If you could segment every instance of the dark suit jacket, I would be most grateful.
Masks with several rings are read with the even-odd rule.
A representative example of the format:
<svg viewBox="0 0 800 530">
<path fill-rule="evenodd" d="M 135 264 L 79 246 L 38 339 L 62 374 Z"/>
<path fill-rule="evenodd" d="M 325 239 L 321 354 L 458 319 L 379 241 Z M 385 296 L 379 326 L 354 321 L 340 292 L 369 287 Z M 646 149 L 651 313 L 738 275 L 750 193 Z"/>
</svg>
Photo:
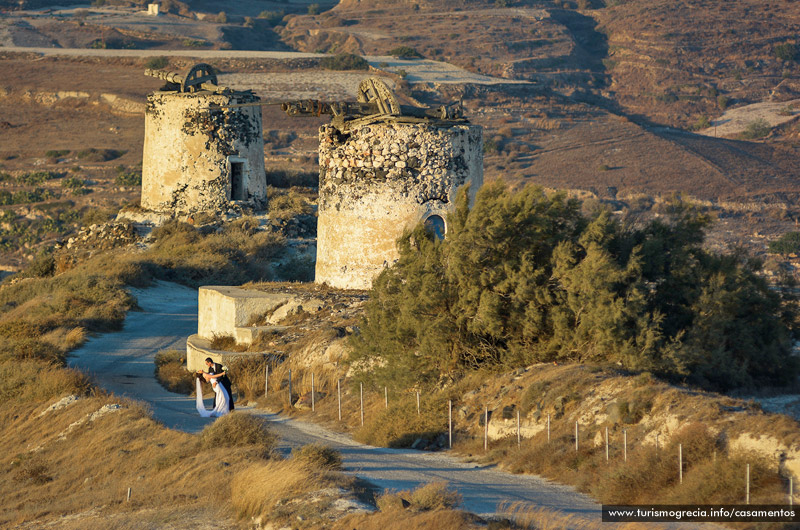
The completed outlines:
<svg viewBox="0 0 800 530">
<path fill-rule="evenodd" d="M 231 382 L 226 373 L 221 377 L 217 378 L 218 382 L 223 386 L 228 394 L 229 398 L 229 410 L 234 410 L 234 407 L 232 393 Z M 208 373 L 214 375 L 224 373 L 221 363 L 213 363 L 208 369 Z"/>
</svg>

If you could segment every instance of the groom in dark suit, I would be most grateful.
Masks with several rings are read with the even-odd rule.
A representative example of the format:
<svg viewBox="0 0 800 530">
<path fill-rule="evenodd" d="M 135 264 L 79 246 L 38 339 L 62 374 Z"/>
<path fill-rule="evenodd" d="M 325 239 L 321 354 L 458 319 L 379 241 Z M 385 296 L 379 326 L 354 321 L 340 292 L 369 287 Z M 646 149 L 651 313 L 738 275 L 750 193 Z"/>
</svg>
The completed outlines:
<svg viewBox="0 0 800 530">
<path fill-rule="evenodd" d="M 234 410 L 233 398 L 231 388 L 231 382 L 220 363 L 215 363 L 209 356 L 205 361 L 208 368 L 208 373 L 214 377 L 221 384 L 228 394 L 229 400 L 228 398 L 229 411 Z M 216 398 L 215 400 L 215 407 L 216 405 Z"/>
</svg>

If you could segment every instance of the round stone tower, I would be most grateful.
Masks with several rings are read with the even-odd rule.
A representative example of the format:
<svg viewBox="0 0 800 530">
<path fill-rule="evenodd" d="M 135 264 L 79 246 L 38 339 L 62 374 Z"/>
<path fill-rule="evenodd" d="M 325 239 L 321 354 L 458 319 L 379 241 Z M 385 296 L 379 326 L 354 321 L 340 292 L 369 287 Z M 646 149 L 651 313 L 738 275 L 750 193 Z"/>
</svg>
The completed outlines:
<svg viewBox="0 0 800 530">
<path fill-rule="evenodd" d="M 422 220 L 441 238 L 447 232 L 446 214 L 453 209 L 458 190 L 469 183 L 471 201 L 483 182 L 482 131 L 480 126 L 444 121 L 420 121 L 408 123 L 388 120 L 358 125 L 352 122 L 345 133 L 333 125 L 321 126 L 319 154 L 320 172 L 316 274 L 315 281 L 340 288 L 370 289 L 374 277 L 398 258 L 396 241 L 406 228 L 411 228 Z"/>
<path fill-rule="evenodd" d="M 191 84 L 190 74 L 184 77 L 177 74 L 148 71 L 146 73 L 169 81 L 165 88 L 149 95 L 146 110 L 142 173 L 142 188 L 141 207 L 151 210 L 168 213 L 187 213 L 224 209 L 230 201 L 249 201 L 258 209 L 266 206 L 266 180 L 264 168 L 261 110 L 259 106 L 237 106 L 258 103 L 259 98 L 249 92 L 241 92 L 217 86 L 215 73 L 202 77 L 202 71 L 194 76 L 195 82 Z"/>
</svg>

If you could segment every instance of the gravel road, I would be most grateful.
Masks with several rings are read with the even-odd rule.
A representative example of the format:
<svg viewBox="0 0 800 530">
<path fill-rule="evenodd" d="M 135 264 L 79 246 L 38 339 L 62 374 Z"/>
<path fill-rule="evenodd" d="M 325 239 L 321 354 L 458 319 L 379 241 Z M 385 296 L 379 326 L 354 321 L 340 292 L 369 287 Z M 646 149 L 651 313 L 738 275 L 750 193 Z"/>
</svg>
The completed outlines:
<svg viewBox="0 0 800 530">
<path fill-rule="evenodd" d="M 36 53 L 45 56 L 98 57 L 129 57 L 144 58 L 157 56 L 190 57 L 206 60 L 230 58 L 237 59 L 289 59 L 320 58 L 328 55 L 313 53 L 277 51 L 223 50 L 146 50 L 27 47 L 4 45 L 0 41 L 0 51 Z M 445 62 L 425 59 L 416 60 L 400 59 L 389 56 L 366 56 L 365 58 L 373 68 L 394 73 L 403 72 L 407 81 L 412 83 L 493 85 L 500 84 L 531 84 L 526 81 L 502 79 L 470 72 Z M 328 76 L 342 76 L 337 72 L 321 71 L 312 73 L 320 83 Z M 286 77 L 294 74 L 262 74 L 268 77 L 277 76 Z M 361 79 L 368 73 L 352 73 Z"/>
<path fill-rule="evenodd" d="M 578 528 L 585 528 L 584 523 L 599 523 L 600 505 L 569 487 L 551 483 L 536 476 L 512 474 L 463 462 L 448 454 L 372 447 L 353 441 L 349 435 L 333 432 L 317 425 L 242 406 L 236 409 L 266 415 L 281 440 L 279 447 L 284 453 L 297 446 L 315 442 L 325 443 L 341 452 L 345 470 L 382 488 L 409 489 L 431 481 L 446 481 L 463 496 L 463 509 L 484 516 L 495 514 L 500 503 L 519 501 L 572 515 Z M 197 291 L 175 284 L 160 282 L 150 289 L 132 289 L 142 311 L 129 311 L 122 331 L 93 337 L 83 347 L 70 354 L 69 365 L 90 374 L 99 386 L 117 395 L 128 397 L 148 403 L 152 408 L 154 418 L 171 428 L 195 433 L 214 420 L 200 417 L 195 410 L 194 399 L 164 390 L 155 380 L 153 358 L 159 350 L 170 348 L 184 349 L 187 336 L 197 331 Z M 678 525 L 649 525 L 648 528 L 682 528 Z M 709 525 L 692 524 L 683 528 L 713 528 Z M 602 528 L 617 528 L 616 524 L 606 523 Z"/>
<path fill-rule="evenodd" d="M 427 482 L 445 480 L 464 497 L 463 507 L 469 511 L 486 515 L 495 513 L 498 503 L 505 501 L 523 501 L 597 520 L 600 507 L 590 499 L 564 486 L 552 484 L 538 477 L 514 475 L 461 462 L 445 454 L 371 447 L 355 442 L 347 435 L 332 432 L 314 424 L 290 419 L 273 414 L 266 414 L 281 438 L 280 446 L 285 452 L 298 445 L 321 442 L 341 451 L 346 470 L 383 488 L 408 489 Z M 155 380 L 153 358 L 157 351 L 168 348 L 185 348 L 185 338 L 197 330 L 197 291 L 178 285 L 160 282 L 153 288 L 133 291 L 142 310 L 128 313 L 123 331 L 95 336 L 70 356 L 69 364 L 92 375 L 98 385 L 111 392 L 146 402 L 151 405 L 154 417 L 168 427 L 193 432 L 199 431 L 212 420 L 199 417 L 194 407 L 194 400 L 186 396 L 167 392 Z"/>
</svg>

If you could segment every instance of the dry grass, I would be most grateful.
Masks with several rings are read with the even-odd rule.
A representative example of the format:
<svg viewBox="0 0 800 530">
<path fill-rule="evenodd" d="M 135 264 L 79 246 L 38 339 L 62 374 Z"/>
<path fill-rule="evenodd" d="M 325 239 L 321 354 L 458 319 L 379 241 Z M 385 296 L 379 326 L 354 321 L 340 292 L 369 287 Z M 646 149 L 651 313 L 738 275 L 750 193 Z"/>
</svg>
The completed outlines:
<svg viewBox="0 0 800 530">
<path fill-rule="evenodd" d="M 422 485 L 412 491 L 387 492 L 377 498 L 377 505 L 380 511 L 376 513 L 350 516 L 338 522 L 335 528 L 342 529 L 358 528 L 360 530 L 400 530 L 426 528 L 434 528 L 438 530 L 462 530 L 480 528 L 475 517 L 455 509 L 461 502 L 461 495 L 447 488 L 447 484 L 441 481 Z"/>
<path fill-rule="evenodd" d="M 172 392 L 184 394 L 190 394 L 195 391 L 195 387 L 193 374 L 186 370 L 186 355 L 185 351 L 177 350 L 161 350 L 155 356 L 155 376 L 159 383 L 166 389 Z"/>
<path fill-rule="evenodd" d="M 67 407 L 40 415 L 48 401 L 18 403 L 15 407 L 3 406 L 0 410 L 1 435 L 4 441 L 4 451 L 0 463 L 9 473 L 10 480 L 0 481 L 0 492 L 7 501 L 6 508 L 0 515 L 0 527 L 8 527 L 34 521 L 40 524 L 66 515 L 92 511 L 105 516 L 118 515 L 125 521 L 126 515 L 146 507 L 171 506 L 181 510 L 224 502 L 227 496 L 223 487 L 211 491 L 205 487 L 206 480 L 224 481 L 224 470 L 216 464 L 222 457 L 236 469 L 246 462 L 248 452 L 219 449 L 200 451 L 194 436 L 165 429 L 149 418 L 146 410 L 134 403 L 95 397 L 80 400 Z M 123 407 L 90 421 L 89 417 L 103 406 L 117 402 Z M 132 488 L 131 503 L 124 503 L 128 487 Z"/>
<path fill-rule="evenodd" d="M 392 401 L 390 407 L 370 417 L 370 421 L 366 422 L 364 427 L 359 429 L 353 433 L 354 438 L 363 443 L 388 447 L 409 447 L 418 439 L 433 441 L 441 434 L 447 432 L 447 402 L 441 399 L 433 399 L 428 396 L 421 402 L 419 414 L 417 410 L 416 395 L 407 394 L 400 397 L 400 401 Z"/>
<path fill-rule="evenodd" d="M 301 446 L 292 450 L 292 458 L 297 461 L 303 463 L 312 469 L 326 469 L 337 470 L 342 468 L 342 459 L 340 453 L 331 448 L 318 443 Z"/>
<path fill-rule="evenodd" d="M 330 504 L 330 495 L 322 493 L 333 488 L 343 492 L 354 487 L 354 479 L 344 476 L 326 467 L 315 467 L 308 458 L 311 453 L 319 454 L 318 448 L 305 451 L 293 452 L 292 458 L 285 460 L 278 460 L 250 466 L 235 475 L 231 482 L 232 505 L 240 518 L 250 518 L 256 521 L 270 520 L 280 524 L 290 524 L 292 528 L 313 528 L 328 527 L 323 522 L 328 522 L 326 511 Z"/>
<path fill-rule="evenodd" d="M 425 529 L 448 530 L 475 530 L 486 527 L 476 522 L 474 517 L 465 512 L 450 510 L 437 510 L 428 512 L 412 513 L 393 511 L 386 512 L 382 511 L 374 514 L 359 514 L 346 517 L 338 521 L 331 527 L 335 530 L 351 530 L 356 528 L 360 530 L 414 530 Z"/>
<path fill-rule="evenodd" d="M 254 448 L 264 457 L 268 457 L 273 453 L 278 438 L 270 432 L 268 420 L 254 415 L 238 412 L 233 412 L 219 418 L 204 429 L 200 435 L 200 442 L 202 448 L 235 447 L 250 446 Z"/>
</svg>

